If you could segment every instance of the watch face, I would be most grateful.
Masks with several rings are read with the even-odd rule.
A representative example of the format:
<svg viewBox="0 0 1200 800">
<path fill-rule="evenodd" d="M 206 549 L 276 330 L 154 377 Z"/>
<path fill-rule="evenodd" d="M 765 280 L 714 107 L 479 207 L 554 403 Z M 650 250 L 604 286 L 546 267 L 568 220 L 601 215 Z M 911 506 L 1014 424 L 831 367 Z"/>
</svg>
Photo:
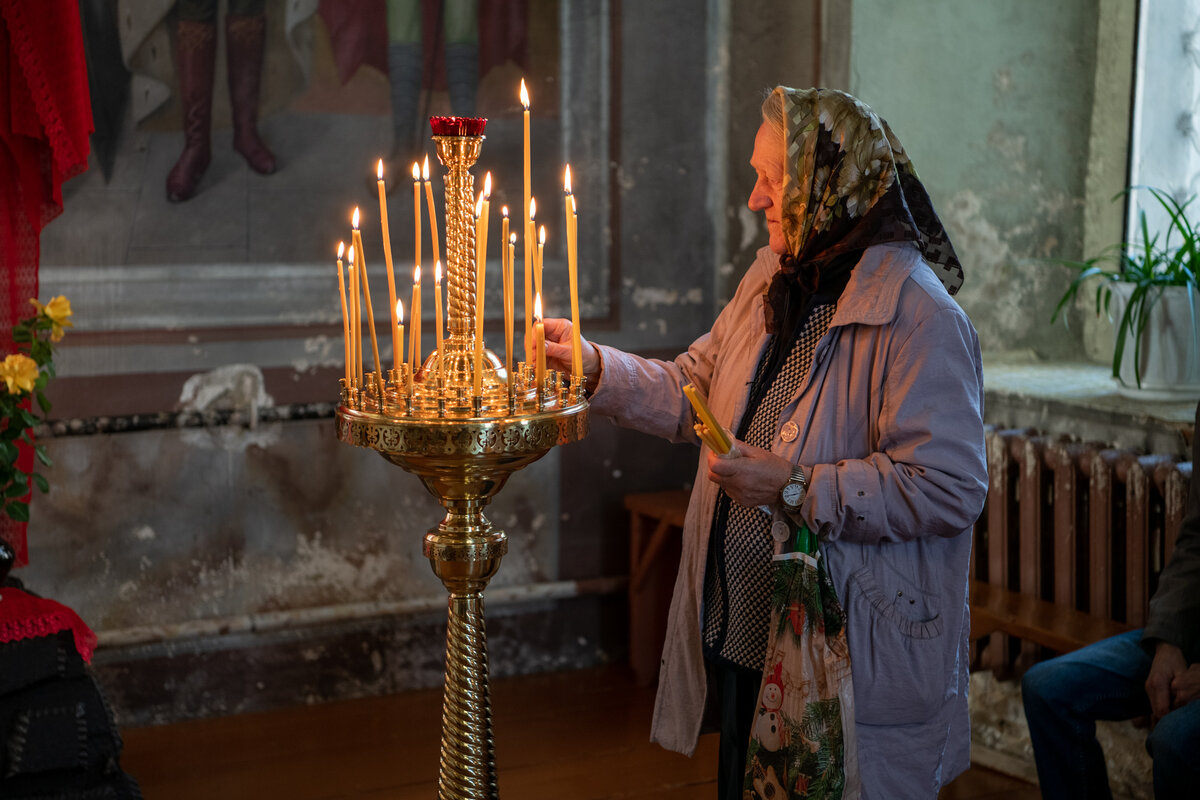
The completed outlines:
<svg viewBox="0 0 1200 800">
<path fill-rule="evenodd" d="M 782 489 L 781 494 L 783 500 L 786 505 L 793 507 L 800 505 L 803 495 L 803 487 L 797 483 L 789 483 Z"/>
</svg>

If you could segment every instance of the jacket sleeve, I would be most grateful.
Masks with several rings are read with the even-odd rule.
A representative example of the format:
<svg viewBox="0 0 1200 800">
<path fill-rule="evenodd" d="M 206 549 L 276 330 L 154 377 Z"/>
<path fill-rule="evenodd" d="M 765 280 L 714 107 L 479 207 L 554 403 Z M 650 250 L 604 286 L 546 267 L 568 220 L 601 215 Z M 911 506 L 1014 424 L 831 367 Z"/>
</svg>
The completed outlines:
<svg viewBox="0 0 1200 800">
<path fill-rule="evenodd" d="M 734 297 L 719 314 L 711 330 L 695 340 L 687 350 L 670 362 L 645 358 L 610 347 L 598 345 L 603 365 L 600 383 L 590 402 L 593 412 L 612 418 L 617 424 L 677 442 L 687 441 L 698 444 L 691 405 L 682 391 L 684 384 L 693 383 L 708 396 L 718 355 L 733 326 L 745 324 L 753 304 L 761 293 L 765 276 L 771 269 L 762 251 L 739 285 Z"/>
<path fill-rule="evenodd" d="M 982 414 L 983 390 L 981 359 L 977 336 L 967 317 L 956 307 L 942 307 L 918 322 L 886 366 L 877 422 L 876 450 L 864 458 L 814 466 L 810 494 L 814 501 L 808 512 L 823 538 L 872 544 L 884 541 L 903 541 L 931 535 L 951 537 L 973 526 L 982 509 L 988 487 Z"/>
<path fill-rule="evenodd" d="M 1195 467 L 1200 459 L 1200 439 L 1196 435 L 1200 430 L 1200 405 L 1198 405 L 1192 441 L 1192 471 L 1187 512 L 1182 522 L 1170 560 L 1160 575 L 1158 587 L 1150 602 L 1148 622 L 1143 633 L 1143 642 L 1162 640 L 1178 646 L 1193 660 L 1200 658 L 1200 474 Z"/>
</svg>

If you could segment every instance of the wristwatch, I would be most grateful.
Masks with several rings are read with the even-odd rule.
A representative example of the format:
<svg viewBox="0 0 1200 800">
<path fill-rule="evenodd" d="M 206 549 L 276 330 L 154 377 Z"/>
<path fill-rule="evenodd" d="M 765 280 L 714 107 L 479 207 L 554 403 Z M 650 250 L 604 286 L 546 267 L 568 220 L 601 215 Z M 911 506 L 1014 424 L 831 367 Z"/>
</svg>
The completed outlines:
<svg viewBox="0 0 1200 800">
<path fill-rule="evenodd" d="M 796 464 L 792 469 L 791 476 L 788 483 L 781 489 L 780 494 L 783 505 L 790 511 L 798 510 L 806 497 L 808 481 L 807 477 L 802 466 Z"/>
</svg>

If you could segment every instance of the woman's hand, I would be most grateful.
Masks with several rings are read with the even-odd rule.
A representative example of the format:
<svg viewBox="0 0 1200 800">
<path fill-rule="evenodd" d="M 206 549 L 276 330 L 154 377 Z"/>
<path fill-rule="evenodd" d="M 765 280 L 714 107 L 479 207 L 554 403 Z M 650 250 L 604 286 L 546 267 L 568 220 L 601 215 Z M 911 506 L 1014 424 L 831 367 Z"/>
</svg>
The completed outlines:
<svg viewBox="0 0 1200 800">
<path fill-rule="evenodd" d="M 709 479 L 725 490 L 733 501 L 743 506 L 752 507 L 763 505 L 771 506 L 779 501 L 781 491 L 791 478 L 792 463 L 768 451 L 735 440 L 735 446 L 741 455 L 734 458 L 721 458 L 711 451 L 707 452 Z"/>
<path fill-rule="evenodd" d="M 570 373 L 572 369 L 572 356 L 571 339 L 572 325 L 569 320 L 560 318 L 544 318 L 547 364 L 548 368 Z M 598 350 L 585 339 L 581 337 L 582 371 L 589 387 L 594 389 L 600 378 L 602 365 Z M 530 341 L 527 345 L 527 360 L 532 362 L 535 357 L 532 350 L 534 342 Z"/>
</svg>

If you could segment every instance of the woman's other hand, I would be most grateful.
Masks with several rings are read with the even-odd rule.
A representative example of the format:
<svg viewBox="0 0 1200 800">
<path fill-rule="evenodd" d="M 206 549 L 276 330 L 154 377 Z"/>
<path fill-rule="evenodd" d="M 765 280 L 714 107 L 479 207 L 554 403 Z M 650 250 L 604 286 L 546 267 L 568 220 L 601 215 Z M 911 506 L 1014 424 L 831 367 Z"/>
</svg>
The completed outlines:
<svg viewBox="0 0 1200 800">
<path fill-rule="evenodd" d="M 792 463 L 768 451 L 734 440 L 740 455 L 734 458 L 721 458 L 711 451 L 707 452 L 709 479 L 725 490 L 733 501 L 747 507 L 776 505 L 780 498 L 780 492 L 791 478 Z"/>
<path fill-rule="evenodd" d="M 571 339 L 572 325 L 569 320 L 561 318 L 547 318 L 543 319 L 545 329 L 547 368 L 572 373 L 572 356 Z M 598 350 L 584 338 L 581 337 L 582 371 L 590 389 L 594 390 L 599 380 L 602 366 Z M 528 360 L 532 361 L 533 357 L 532 347 L 533 343 L 529 342 Z"/>
</svg>

